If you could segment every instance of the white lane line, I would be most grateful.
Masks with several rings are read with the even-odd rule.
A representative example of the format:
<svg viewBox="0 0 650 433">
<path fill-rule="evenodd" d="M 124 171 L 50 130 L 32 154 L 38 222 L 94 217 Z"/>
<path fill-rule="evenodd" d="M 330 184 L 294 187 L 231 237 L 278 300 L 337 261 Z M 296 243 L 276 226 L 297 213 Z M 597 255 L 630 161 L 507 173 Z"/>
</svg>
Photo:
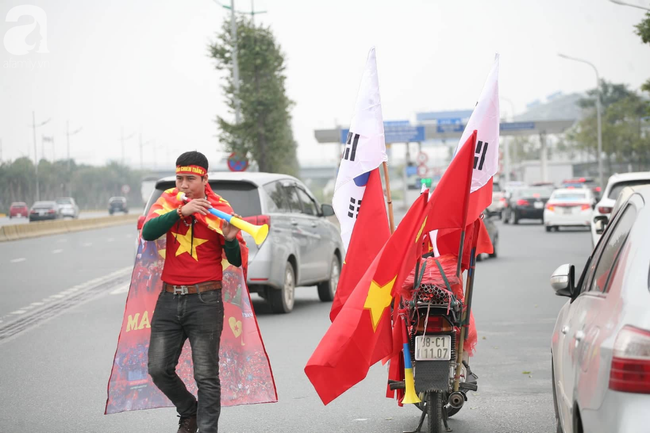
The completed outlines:
<svg viewBox="0 0 650 433">
<path fill-rule="evenodd" d="M 52 254 L 57 254 L 63 252 L 63 249 L 56 249 L 52 251 Z"/>
<path fill-rule="evenodd" d="M 22 310 L 17 310 L 10 313 L 11 314 L 16 314 L 14 315 L 22 314 L 26 312 L 26 310 L 20 309 Z"/>
<path fill-rule="evenodd" d="M 29 305 L 33 306 L 37 306 L 44 305 L 44 302 L 33 302 L 33 303 Z"/>
<path fill-rule="evenodd" d="M 131 234 L 126 234 L 125 238 L 126 237 L 127 238 L 131 238 L 134 236 Z"/>
<path fill-rule="evenodd" d="M 9 261 L 12 263 L 17 263 L 22 262 L 26 260 L 26 258 L 16 258 L 18 259 L 13 259 Z"/>
<path fill-rule="evenodd" d="M 85 242 L 87 243 L 83 243 L 82 246 L 87 247 L 92 246 L 92 243 L 90 242 Z"/>
<path fill-rule="evenodd" d="M 127 293 L 129 289 L 129 285 L 124 285 L 126 286 L 119 287 L 117 288 L 111 292 L 110 291 L 110 295 L 116 295 L 120 294 Z"/>
</svg>

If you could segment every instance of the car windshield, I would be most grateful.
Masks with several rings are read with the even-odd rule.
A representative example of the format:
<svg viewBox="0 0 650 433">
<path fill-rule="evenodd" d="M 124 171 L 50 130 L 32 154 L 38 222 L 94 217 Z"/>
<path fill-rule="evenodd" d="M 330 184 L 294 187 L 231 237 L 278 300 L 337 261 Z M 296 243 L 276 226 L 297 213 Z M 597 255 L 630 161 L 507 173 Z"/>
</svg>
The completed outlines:
<svg viewBox="0 0 650 433">
<path fill-rule="evenodd" d="M 612 188 L 609 193 L 608 198 L 612 199 L 616 199 L 620 193 L 623 188 L 650 184 L 650 179 L 641 179 L 637 180 L 620 182 L 616 183 Z"/>
<path fill-rule="evenodd" d="M 109 201 L 109 203 L 113 204 L 116 203 L 122 203 L 126 201 L 125 198 L 120 197 L 118 198 L 111 198 Z"/>
<path fill-rule="evenodd" d="M 234 212 L 244 217 L 259 215 L 261 214 L 261 207 L 259 193 L 256 186 L 250 183 L 243 181 L 227 181 L 211 180 L 210 184 L 214 192 L 228 201 Z M 154 191 L 145 209 L 145 214 L 148 214 L 150 208 L 166 189 L 172 188 L 175 186 L 174 182 L 160 182 Z"/>
<path fill-rule="evenodd" d="M 586 192 L 576 191 L 574 192 L 565 192 L 557 193 L 552 196 L 553 199 L 564 200 L 583 200 L 587 198 Z"/>
<path fill-rule="evenodd" d="M 11 207 L 26 207 L 26 203 L 22 202 L 15 202 L 17 203 L 13 203 L 12 202 Z"/>
</svg>

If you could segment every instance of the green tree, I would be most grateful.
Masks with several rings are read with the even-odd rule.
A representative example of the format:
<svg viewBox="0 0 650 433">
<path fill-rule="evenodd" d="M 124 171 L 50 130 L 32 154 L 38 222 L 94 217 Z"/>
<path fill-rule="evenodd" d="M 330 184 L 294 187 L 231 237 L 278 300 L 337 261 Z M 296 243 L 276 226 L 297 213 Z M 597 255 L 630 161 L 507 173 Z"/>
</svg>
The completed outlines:
<svg viewBox="0 0 650 433">
<path fill-rule="evenodd" d="M 635 26 L 637 35 L 639 35 L 645 44 L 650 44 L 650 12 L 647 12 L 645 18 L 640 23 Z M 650 92 L 650 78 L 642 86 L 642 90 L 645 91 Z"/>
<path fill-rule="evenodd" d="M 241 122 L 237 124 L 226 120 L 221 116 L 217 117 L 219 137 L 229 151 L 244 155 L 255 161 L 261 171 L 286 173 L 294 175 L 298 175 L 297 146 L 292 133 L 290 110 L 293 104 L 286 94 L 285 83 L 286 79 L 284 56 L 269 27 L 257 27 L 249 19 L 238 19 L 237 24 L 237 50 L 240 79 L 239 95 L 236 92 L 232 74 L 228 74 L 222 87 L 227 99 L 227 102 L 233 113 L 235 109 L 235 96 L 239 96 L 241 102 Z M 232 54 L 233 46 L 229 22 L 225 22 L 221 32 L 217 36 L 217 41 L 209 46 L 210 55 L 216 62 L 216 69 L 230 72 L 232 68 Z"/>
<path fill-rule="evenodd" d="M 601 80 L 602 130 L 602 148 L 609 173 L 614 172 L 613 163 L 625 163 L 630 164 L 637 169 L 646 169 L 650 163 L 650 143 L 644 131 L 645 119 L 650 113 L 650 106 L 647 100 L 640 97 L 636 92 L 629 90 L 626 85 L 609 83 Z M 596 88 L 587 92 L 588 97 L 580 100 L 578 104 L 588 113 L 567 136 L 568 141 L 574 144 L 575 150 L 587 152 L 597 157 L 597 118 L 595 107 Z"/>
</svg>

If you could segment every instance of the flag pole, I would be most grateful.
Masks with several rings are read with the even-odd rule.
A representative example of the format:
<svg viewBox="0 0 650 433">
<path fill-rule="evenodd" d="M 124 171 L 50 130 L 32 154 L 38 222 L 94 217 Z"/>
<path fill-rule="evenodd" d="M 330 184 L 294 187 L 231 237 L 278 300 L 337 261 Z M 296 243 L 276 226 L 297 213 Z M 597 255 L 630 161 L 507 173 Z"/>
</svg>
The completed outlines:
<svg viewBox="0 0 650 433">
<path fill-rule="evenodd" d="M 469 198 L 471 193 L 471 182 L 473 174 L 473 170 L 468 170 L 468 189 L 464 198 L 463 218 L 463 222 L 460 240 L 456 276 L 460 278 L 461 274 L 461 269 L 462 261 L 464 250 L 464 246 L 466 234 L 466 227 L 469 202 Z M 474 130 L 472 136 L 469 138 L 473 138 L 472 146 L 475 151 L 477 144 L 477 130 Z M 474 162 L 472 158 L 469 163 L 473 165 Z"/>
<path fill-rule="evenodd" d="M 464 349 L 464 343 L 467 337 L 471 314 L 471 306 L 472 300 L 476 261 L 475 254 L 477 246 L 477 242 L 479 231 L 479 224 L 475 223 L 474 222 L 470 264 L 467 277 L 467 288 L 464 299 L 465 307 L 463 313 L 461 331 L 459 340 L 459 344 L 457 352 L 457 362 L 453 388 L 456 392 L 459 390 L 460 378 Z"/>
<path fill-rule="evenodd" d="M 390 229 L 391 235 L 395 230 L 393 208 L 391 194 L 389 176 L 387 165 L 387 161 L 383 161 L 383 168 L 384 176 L 386 187 L 386 194 L 387 200 Z"/>
</svg>

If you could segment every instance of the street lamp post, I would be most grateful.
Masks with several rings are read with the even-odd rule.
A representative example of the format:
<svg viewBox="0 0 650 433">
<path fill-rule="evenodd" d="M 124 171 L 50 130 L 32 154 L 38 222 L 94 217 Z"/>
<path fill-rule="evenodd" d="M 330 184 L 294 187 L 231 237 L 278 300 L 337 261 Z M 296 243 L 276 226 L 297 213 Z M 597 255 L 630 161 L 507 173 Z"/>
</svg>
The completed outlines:
<svg viewBox="0 0 650 433">
<path fill-rule="evenodd" d="M 80 132 L 82 129 L 81 127 L 76 130 L 72 132 L 70 132 L 69 125 L 69 121 L 67 121 L 66 124 L 67 149 L 67 159 L 68 171 L 70 171 L 71 162 L 70 151 L 70 136 L 74 135 Z"/>
<path fill-rule="evenodd" d="M 598 161 L 599 185 L 602 189 L 605 187 L 603 174 L 602 151 L 602 139 L 601 116 L 601 101 L 600 80 L 598 70 L 592 63 L 582 59 L 572 57 L 559 53 L 557 54 L 563 58 L 587 64 L 593 68 L 596 75 L 597 83 L 596 89 L 597 91 L 596 99 L 597 121 L 597 131 L 598 153 L 597 159 Z"/>
<path fill-rule="evenodd" d="M 122 154 L 121 159 L 121 164 L 124 165 L 125 163 L 125 152 L 124 141 L 129 139 L 135 136 L 136 134 L 135 132 L 126 137 L 124 137 L 124 129 L 122 126 L 121 131 L 120 139 L 121 143 L 121 150 Z"/>
<path fill-rule="evenodd" d="M 648 8 L 641 6 L 623 2 L 624 1 L 616 0 L 609 0 L 613 3 L 620 5 L 632 7 L 648 11 L 650 11 L 650 8 Z"/>
<path fill-rule="evenodd" d="M 38 169 L 37 145 L 36 134 L 36 128 L 44 125 L 48 123 L 51 119 L 49 119 L 37 125 L 35 119 L 35 113 L 33 110 L 32 115 L 33 124 L 32 122 L 33 135 L 34 149 L 35 171 L 36 195 L 36 202 L 40 199 Z"/>
</svg>

